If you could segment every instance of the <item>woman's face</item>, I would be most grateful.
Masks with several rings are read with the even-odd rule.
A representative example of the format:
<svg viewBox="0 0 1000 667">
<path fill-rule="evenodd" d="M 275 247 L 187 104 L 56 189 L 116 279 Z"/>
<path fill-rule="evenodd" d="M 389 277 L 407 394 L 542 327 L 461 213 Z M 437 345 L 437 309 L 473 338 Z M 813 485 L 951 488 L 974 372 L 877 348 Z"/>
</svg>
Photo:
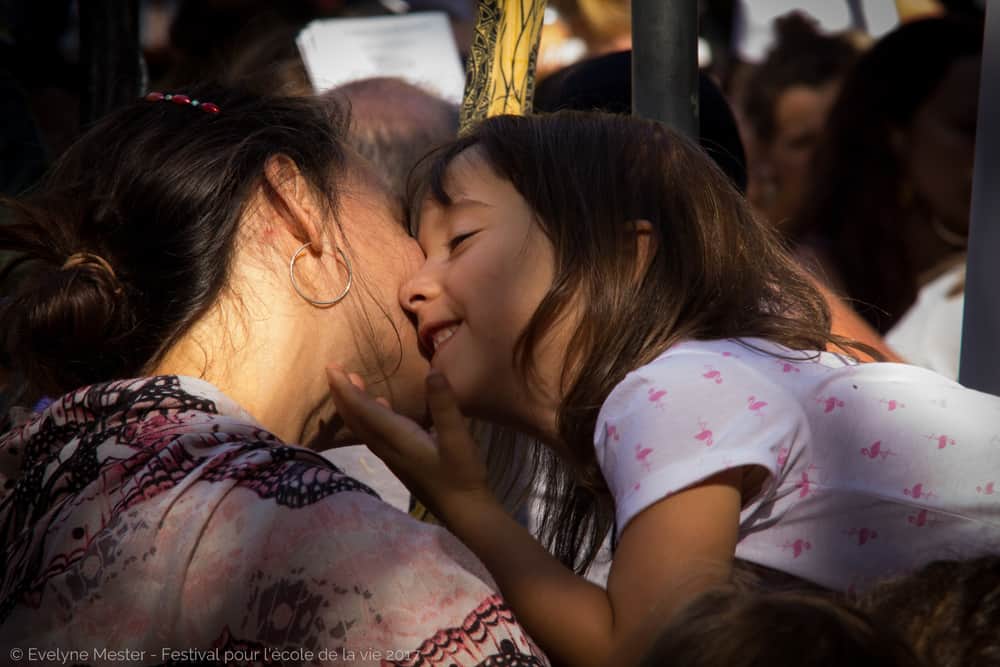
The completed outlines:
<svg viewBox="0 0 1000 667">
<path fill-rule="evenodd" d="M 909 178 L 919 197 L 948 228 L 958 233 L 967 232 L 969 222 L 980 69 L 980 59 L 970 57 L 955 62 L 930 96 L 918 110 L 904 133 L 905 137 L 898 149 L 902 160 L 905 175 Z"/>
<path fill-rule="evenodd" d="M 528 385 L 514 361 L 515 344 L 553 283 L 555 255 L 551 244 L 537 224 L 533 210 L 510 182 L 497 176 L 474 147 L 455 158 L 447 172 L 446 187 L 452 202 L 448 207 L 430 198 L 421 209 L 418 239 L 427 259 L 400 292 L 400 303 L 417 318 L 421 348 L 433 366 L 447 377 L 467 414 L 515 424 L 534 426 L 539 385 Z M 569 337 L 566 317 L 540 340 L 533 354 L 544 396 L 551 396 L 562 369 L 562 352 Z"/>
<path fill-rule="evenodd" d="M 796 213 L 806 190 L 812 155 L 820 137 L 830 109 L 839 89 L 839 82 L 834 81 L 817 87 L 802 85 L 790 86 L 777 97 L 774 110 L 775 134 L 770 144 L 763 148 L 759 163 L 768 173 L 764 183 L 752 191 L 761 194 L 752 197 L 753 203 L 773 224 L 781 225 Z"/>
<path fill-rule="evenodd" d="M 358 352 L 357 362 L 364 370 L 362 374 L 370 390 L 388 398 L 398 412 L 420 419 L 425 414 L 424 382 L 429 366 L 419 352 L 415 329 L 398 302 L 399 287 L 417 270 L 423 258 L 419 245 L 408 234 L 389 203 L 388 194 L 367 179 L 358 177 L 341 191 L 340 215 L 354 271 L 355 283 L 345 301 L 353 307 L 348 315 Z M 329 310 L 333 317 L 345 317 L 334 308 Z"/>
</svg>

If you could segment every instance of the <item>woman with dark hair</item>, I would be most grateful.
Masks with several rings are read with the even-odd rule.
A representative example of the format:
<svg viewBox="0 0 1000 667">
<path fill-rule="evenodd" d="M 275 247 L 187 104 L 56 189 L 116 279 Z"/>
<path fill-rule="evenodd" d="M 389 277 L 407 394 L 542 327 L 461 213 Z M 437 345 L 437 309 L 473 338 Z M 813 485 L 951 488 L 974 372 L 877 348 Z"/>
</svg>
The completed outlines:
<svg viewBox="0 0 1000 667">
<path fill-rule="evenodd" d="M 882 333 L 889 331 L 915 301 L 920 287 L 962 259 L 967 242 L 983 23 L 968 18 L 946 17 L 910 22 L 883 38 L 862 57 L 845 80 L 828 119 L 824 139 L 815 156 L 812 181 L 790 232 L 814 257 L 820 275 L 856 302 L 860 313 Z"/>
<path fill-rule="evenodd" d="M 309 650 L 318 662 L 437 664 L 479 664 L 494 655 L 520 657 L 522 664 L 546 664 L 515 622 L 477 560 L 444 530 L 419 523 L 382 503 L 370 490 L 296 442 L 322 447 L 350 441 L 315 364 L 335 357 L 416 419 L 425 411 L 421 381 L 427 367 L 395 296 L 402 280 L 420 260 L 420 250 L 391 213 L 391 200 L 359 157 L 345 148 L 346 119 L 332 113 L 330 101 L 258 97 L 217 87 L 202 87 L 188 95 L 154 93 L 101 121 L 60 159 L 44 186 L 27 199 L 3 201 L 14 221 L 0 228 L 0 249 L 16 253 L 20 280 L 2 304 L 3 344 L 30 404 L 45 394 L 55 399 L 0 440 L 0 644 L 11 648 L 91 651 L 102 649 L 143 652 L 138 662 L 226 661 L 226 651 L 239 650 L 248 663 L 285 660 L 270 649 Z"/>
</svg>

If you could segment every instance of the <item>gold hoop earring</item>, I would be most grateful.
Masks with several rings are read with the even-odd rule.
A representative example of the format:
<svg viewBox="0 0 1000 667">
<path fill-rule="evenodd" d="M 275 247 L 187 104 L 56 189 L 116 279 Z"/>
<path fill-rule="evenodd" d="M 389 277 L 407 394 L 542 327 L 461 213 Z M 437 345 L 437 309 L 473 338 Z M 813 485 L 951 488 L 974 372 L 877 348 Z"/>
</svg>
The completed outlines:
<svg viewBox="0 0 1000 667">
<path fill-rule="evenodd" d="M 299 257 L 305 250 L 311 246 L 311 242 L 305 242 L 293 255 L 290 261 L 289 268 L 289 274 L 291 283 L 293 288 L 300 297 L 309 303 L 316 306 L 328 306 L 337 304 L 346 297 L 351 288 L 353 280 L 353 272 L 351 264 L 346 255 L 339 246 L 335 246 L 335 249 L 339 254 L 348 272 L 347 282 L 343 290 L 338 296 L 331 300 L 317 300 L 305 295 L 300 288 L 297 283 L 294 272 L 295 263 Z"/>
</svg>

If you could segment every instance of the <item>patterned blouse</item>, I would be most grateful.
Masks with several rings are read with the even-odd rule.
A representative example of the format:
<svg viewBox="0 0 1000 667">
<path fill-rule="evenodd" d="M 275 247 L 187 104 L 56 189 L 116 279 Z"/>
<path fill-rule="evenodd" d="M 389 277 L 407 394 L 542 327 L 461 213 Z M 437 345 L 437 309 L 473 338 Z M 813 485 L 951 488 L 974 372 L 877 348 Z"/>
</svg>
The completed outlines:
<svg viewBox="0 0 1000 667">
<path fill-rule="evenodd" d="M 212 385 L 189 377 L 161 376 L 98 384 L 66 394 L 0 440 L 0 642 L 4 661 L 74 664 L 327 664 L 433 666 L 533 666 L 549 664 L 517 623 L 485 569 L 467 549 L 443 529 L 418 522 L 382 502 L 374 492 L 310 450 L 284 444 Z"/>
</svg>

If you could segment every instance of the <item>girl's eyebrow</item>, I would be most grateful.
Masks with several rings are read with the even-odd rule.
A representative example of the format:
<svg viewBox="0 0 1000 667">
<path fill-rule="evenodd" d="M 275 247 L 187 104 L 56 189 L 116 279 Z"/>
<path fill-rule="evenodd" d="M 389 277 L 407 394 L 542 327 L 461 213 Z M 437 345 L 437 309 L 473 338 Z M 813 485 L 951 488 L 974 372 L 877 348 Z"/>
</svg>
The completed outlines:
<svg viewBox="0 0 1000 667">
<path fill-rule="evenodd" d="M 491 208 L 493 207 L 493 205 L 476 199 L 464 196 L 452 200 L 448 208 L 460 206 L 479 206 Z"/>
</svg>

